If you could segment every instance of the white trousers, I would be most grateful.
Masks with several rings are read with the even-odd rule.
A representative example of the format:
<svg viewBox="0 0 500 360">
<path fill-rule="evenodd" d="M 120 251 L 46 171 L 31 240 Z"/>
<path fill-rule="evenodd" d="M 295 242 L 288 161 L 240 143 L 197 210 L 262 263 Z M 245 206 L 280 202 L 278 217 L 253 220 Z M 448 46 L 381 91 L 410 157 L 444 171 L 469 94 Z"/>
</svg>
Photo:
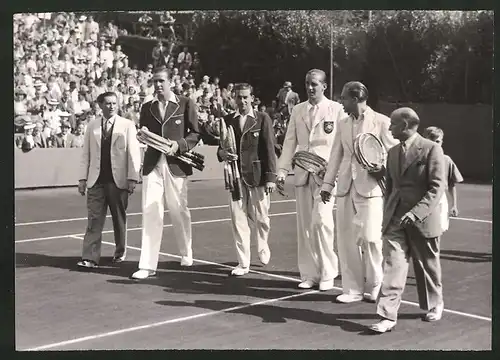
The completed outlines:
<svg viewBox="0 0 500 360">
<path fill-rule="evenodd" d="M 441 198 L 439 204 L 440 208 L 441 224 L 443 233 L 449 229 L 449 208 L 448 201 L 446 193 L 444 193 Z"/>
<path fill-rule="evenodd" d="M 191 217 L 187 202 L 187 178 L 174 177 L 171 173 L 168 167 L 165 156 L 162 155 L 155 169 L 149 174 L 143 177 L 142 196 L 142 208 L 143 212 L 142 221 L 142 244 L 139 268 L 147 270 L 156 270 L 157 266 L 163 231 L 164 205 L 164 200 L 167 207 L 176 239 L 180 255 L 184 257 L 192 258 L 192 242 Z"/>
<path fill-rule="evenodd" d="M 383 197 L 366 198 L 358 194 L 352 185 L 350 190 L 345 196 L 337 198 L 337 211 L 336 215 L 337 229 L 337 241 L 338 253 L 342 278 L 343 294 L 361 295 L 365 292 L 371 292 L 382 284 L 383 272 L 382 236 L 383 206 Z"/>
<path fill-rule="evenodd" d="M 270 209 L 270 196 L 266 194 L 264 187 L 249 187 L 243 183 L 242 186 L 242 199 L 238 201 L 233 201 L 230 195 L 230 201 L 229 205 L 232 224 L 232 230 L 236 248 L 238 262 L 241 267 L 249 267 L 251 258 L 250 247 L 251 237 L 256 238 L 257 242 L 258 251 L 269 249 L 268 244 L 268 239 L 270 228 L 269 207 Z"/>
<path fill-rule="evenodd" d="M 300 275 L 302 281 L 310 280 L 316 283 L 323 282 L 332 282 L 338 275 L 338 261 L 336 253 L 334 251 L 334 228 L 333 211 L 334 203 L 333 199 L 325 205 L 322 201 L 319 194 L 321 189 L 311 177 L 306 185 L 295 188 L 296 197 L 297 219 L 298 263 Z"/>
</svg>

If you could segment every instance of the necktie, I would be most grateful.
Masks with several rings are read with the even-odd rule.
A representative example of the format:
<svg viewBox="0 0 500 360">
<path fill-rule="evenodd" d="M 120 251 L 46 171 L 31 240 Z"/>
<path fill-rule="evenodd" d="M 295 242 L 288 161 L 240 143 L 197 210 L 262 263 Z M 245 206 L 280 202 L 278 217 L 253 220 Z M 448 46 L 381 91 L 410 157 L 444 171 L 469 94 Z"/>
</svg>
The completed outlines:
<svg viewBox="0 0 500 360">
<path fill-rule="evenodd" d="M 311 107 L 309 111 L 309 126 L 311 129 L 314 123 L 315 115 L 316 115 L 317 107 L 316 105 L 315 105 Z"/>
<path fill-rule="evenodd" d="M 400 163 L 400 168 L 401 172 L 402 172 L 404 164 L 406 157 L 406 144 L 403 140 L 403 142 L 401 142 L 400 157 L 399 161 Z"/>
</svg>

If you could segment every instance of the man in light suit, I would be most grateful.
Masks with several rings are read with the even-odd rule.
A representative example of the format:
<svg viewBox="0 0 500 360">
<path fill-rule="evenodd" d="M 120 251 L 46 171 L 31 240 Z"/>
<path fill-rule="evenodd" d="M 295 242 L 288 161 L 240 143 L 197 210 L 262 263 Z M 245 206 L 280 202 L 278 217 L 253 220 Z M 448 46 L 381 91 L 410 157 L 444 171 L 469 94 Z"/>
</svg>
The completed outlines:
<svg viewBox="0 0 500 360">
<path fill-rule="evenodd" d="M 237 154 L 232 154 L 219 146 L 218 153 L 219 162 L 229 159 L 236 159 L 242 179 L 242 200 L 235 201 L 230 197 L 230 209 L 233 234 L 237 252 L 238 266 L 233 269 L 231 275 L 240 276 L 249 273 L 250 259 L 250 240 L 252 234 L 257 240 L 257 247 L 260 260 L 265 266 L 269 262 L 271 253 L 268 244 L 268 239 L 270 228 L 269 210 L 270 206 L 270 194 L 275 190 L 276 171 L 275 140 L 272 121 L 266 113 L 252 110 L 253 90 L 250 84 L 238 84 L 235 88 L 236 97 L 235 98 L 238 109 L 234 114 L 227 115 L 224 119 L 227 126 L 232 126 L 234 130 Z"/>
<path fill-rule="evenodd" d="M 145 127 L 150 131 L 167 139 L 170 144 L 169 152 L 164 154 L 149 146 L 144 154 L 143 167 L 142 203 L 143 217 L 141 253 L 139 268 L 131 277 L 138 280 L 142 280 L 155 275 L 157 267 L 163 231 L 164 206 L 167 206 L 181 257 L 181 266 L 193 266 L 191 214 L 188 205 L 187 190 L 188 178 L 193 172 L 191 165 L 184 163 L 175 156 L 184 153 L 194 148 L 199 141 L 201 136 L 199 131 L 196 107 L 195 103 L 187 97 L 175 95 L 170 88 L 169 72 L 165 66 L 155 69 L 152 80 L 155 88 L 155 97 L 142 105 L 140 115 L 140 128 Z"/>
<path fill-rule="evenodd" d="M 112 262 L 117 263 L 122 262 L 126 255 L 126 212 L 128 205 L 128 196 L 132 194 L 139 179 L 139 174 L 141 159 L 137 133 L 133 122 L 117 115 L 118 108 L 116 94 L 112 92 L 106 92 L 98 96 L 98 102 L 103 114 L 102 116 L 88 123 L 84 138 L 83 153 L 79 169 L 79 184 L 78 189 L 82 196 L 87 192 L 88 224 L 83 243 L 82 259 L 77 266 L 88 268 L 98 267 L 101 253 L 102 231 L 105 223 L 108 206 L 112 216 L 116 248 Z"/>
<path fill-rule="evenodd" d="M 332 149 L 322 187 L 321 196 L 324 202 L 330 201 L 332 191 L 335 185 L 335 180 L 338 174 L 336 195 L 337 201 L 336 223 L 337 227 L 337 242 L 338 254 L 342 276 L 343 293 L 337 297 L 337 301 L 343 303 L 349 303 L 365 299 L 371 302 L 375 302 L 382 282 L 382 236 L 381 232 L 383 208 L 383 195 L 375 177 L 382 174 L 369 173 L 359 164 L 354 155 L 354 140 L 359 133 L 374 133 L 382 142 L 387 151 L 398 143 L 388 130 L 390 121 L 388 117 L 374 111 L 367 105 L 368 90 L 361 82 L 348 82 L 344 87 L 341 95 L 341 99 L 345 112 L 350 115 L 340 121 L 334 138 Z"/>
<path fill-rule="evenodd" d="M 442 148 L 436 143 L 422 137 L 417 132 L 420 121 L 415 111 L 409 108 L 400 108 L 391 113 L 391 123 L 389 129 L 393 135 L 401 143 L 389 150 L 387 162 L 387 190 L 384 207 L 382 230 L 383 234 L 384 274 L 377 305 L 377 314 L 381 316 L 381 321 L 370 326 L 371 330 L 382 333 L 392 330 L 396 324 L 398 311 L 406 282 L 410 255 L 412 257 L 420 308 L 428 311 L 424 319 L 428 321 L 440 321 L 444 307 L 442 291 L 440 256 L 440 237 L 442 233 L 440 209 L 439 203 L 445 189 L 445 160 Z"/>
<path fill-rule="evenodd" d="M 284 113 L 286 118 L 290 116 L 294 106 L 301 102 L 298 94 L 292 90 L 292 84 L 290 81 L 286 81 L 283 86 L 280 90 L 277 96 L 278 102 L 278 111 Z"/>
<path fill-rule="evenodd" d="M 298 265 L 302 282 L 298 285 L 301 289 L 309 289 L 318 284 L 321 291 L 332 289 L 334 285 L 334 280 L 338 275 L 338 260 L 334 250 L 334 236 L 333 203 L 322 203 L 320 196 L 320 188 L 323 180 L 316 174 L 310 173 L 296 166 L 294 170 L 297 216 Z M 293 108 L 289 124 L 286 133 L 281 156 L 278 162 L 278 173 L 277 182 L 283 183 L 288 173 L 292 168 L 292 159 L 296 151 L 307 151 L 320 156 L 328 162 L 336 129 L 338 125 L 338 121 L 346 116 L 341 104 L 328 99 L 323 95 L 327 87 L 326 80 L 326 75 L 322 70 L 312 69 L 306 74 L 305 83 L 308 96 L 308 101 L 300 103 Z"/>
</svg>

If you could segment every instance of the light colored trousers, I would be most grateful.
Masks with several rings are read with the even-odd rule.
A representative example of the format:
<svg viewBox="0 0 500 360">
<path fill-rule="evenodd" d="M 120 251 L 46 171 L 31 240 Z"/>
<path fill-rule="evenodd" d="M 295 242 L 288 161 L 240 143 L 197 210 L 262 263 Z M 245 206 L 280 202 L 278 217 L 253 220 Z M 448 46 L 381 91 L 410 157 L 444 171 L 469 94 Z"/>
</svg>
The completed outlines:
<svg viewBox="0 0 500 360">
<path fill-rule="evenodd" d="M 187 202 L 187 178 L 175 177 L 170 172 L 165 156 L 162 155 L 155 169 L 149 174 L 143 177 L 142 198 L 142 208 L 143 212 L 142 221 L 142 244 L 139 268 L 147 270 L 156 270 L 157 266 L 163 231 L 164 205 L 164 200 L 167 207 L 176 239 L 180 255 L 184 257 L 192 258 L 192 240 L 191 217 Z"/>
<path fill-rule="evenodd" d="M 351 295 L 362 295 L 365 291 L 369 293 L 381 285 L 383 276 L 382 232 L 383 210 L 383 197 L 366 198 L 358 194 L 353 185 L 349 191 L 344 197 L 337 197 L 337 210 L 336 214 L 337 230 L 337 244 L 342 280 L 343 293 Z"/>
<path fill-rule="evenodd" d="M 412 225 L 405 229 L 399 225 L 399 219 L 393 218 L 385 231 L 383 248 L 384 260 L 384 277 L 377 304 L 377 314 L 388 319 L 396 321 L 398 316 L 398 312 L 401 302 L 402 295 L 406 284 L 409 265 L 409 259 L 411 256 L 416 280 L 419 305 L 422 310 L 429 310 L 443 302 L 442 277 L 440 258 L 440 237 L 428 238 L 423 237 L 417 228 Z"/>
<path fill-rule="evenodd" d="M 333 212 L 334 202 L 333 200 L 325 204 L 321 201 L 320 192 L 321 189 L 310 176 L 307 185 L 295 187 L 297 215 L 298 266 L 302 281 L 310 280 L 316 283 L 323 282 L 332 282 L 338 275 L 338 259 L 334 249 L 334 227 Z"/>
<path fill-rule="evenodd" d="M 445 192 L 439 202 L 441 219 L 442 228 L 443 232 L 446 232 L 449 228 L 449 207 L 448 202 L 447 195 Z"/>
<path fill-rule="evenodd" d="M 232 230 L 236 248 L 238 262 L 241 267 L 249 267 L 251 258 L 250 246 L 252 234 L 257 241 L 258 251 L 264 250 L 268 250 L 268 240 L 270 228 L 269 207 L 270 209 L 270 197 L 265 192 L 265 187 L 249 187 L 242 182 L 242 199 L 238 201 L 233 201 L 230 194 L 229 206 L 232 223 Z"/>
</svg>

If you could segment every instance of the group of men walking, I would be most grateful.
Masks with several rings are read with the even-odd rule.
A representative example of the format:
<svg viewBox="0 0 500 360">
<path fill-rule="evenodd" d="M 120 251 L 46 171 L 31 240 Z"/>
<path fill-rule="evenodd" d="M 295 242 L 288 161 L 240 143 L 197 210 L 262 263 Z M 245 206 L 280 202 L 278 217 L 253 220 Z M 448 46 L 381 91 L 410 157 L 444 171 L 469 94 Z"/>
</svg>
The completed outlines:
<svg viewBox="0 0 500 360">
<path fill-rule="evenodd" d="M 272 121 L 267 113 L 252 110 L 253 90 L 250 84 L 239 84 L 236 88 L 237 111 L 224 118 L 225 125 L 234 129 L 237 153 L 220 146 L 217 151 L 219 161 L 236 161 L 241 177 L 241 199 L 235 200 L 228 194 L 232 228 L 238 264 L 230 273 L 235 276 L 243 276 L 250 271 L 250 238 L 256 237 L 259 259 L 264 265 L 270 261 L 271 251 L 268 242 L 270 226 L 270 194 L 283 183 L 293 167 L 297 214 L 298 265 L 301 281 L 298 288 L 307 289 L 317 287 L 324 291 L 334 288 L 334 279 L 342 274 L 342 294 L 336 298 L 341 304 L 364 300 L 376 303 L 381 320 L 369 328 L 381 333 L 394 329 L 407 274 L 410 256 L 413 260 L 421 309 L 428 311 L 424 319 L 431 321 L 440 320 L 443 309 L 439 241 L 442 233 L 440 204 L 445 188 L 445 164 L 443 152 L 439 144 L 423 138 L 417 133 L 419 117 L 411 108 L 399 108 L 389 118 L 376 112 L 367 105 L 368 90 L 361 82 L 349 82 L 343 87 L 340 104 L 325 97 L 326 75 L 322 70 L 312 69 L 304 76 L 308 100 L 293 106 L 280 158 L 276 159 Z M 144 154 L 142 197 L 142 246 L 138 269 L 131 277 L 140 280 L 155 275 L 162 237 L 164 206 L 168 207 L 181 258 L 181 266 L 193 265 L 191 219 L 187 203 L 187 180 L 193 169 L 175 156 L 195 148 L 202 135 L 198 127 L 196 108 L 191 99 L 170 92 L 168 69 L 161 67 L 154 71 L 155 98 L 142 106 L 139 125 L 168 140 L 171 148 L 165 155 L 149 146 Z M 103 118 L 91 122 L 86 131 L 79 190 L 84 196 L 86 188 L 89 219 L 80 266 L 90 268 L 99 265 L 101 236 L 108 205 L 112 214 L 116 246 L 114 262 L 124 261 L 126 252 L 126 213 L 128 195 L 133 192 L 140 173 L 140 156 L 136 130 L 133 123 L 116 115 L 116 95 L 104 92 L 98 100 L 103 110 Z M 356 135 L 369 132 L 378 137 L 388 153 L 387 165 L 368 171 L 356 161 L 353 145 Z M 310 172 L 293 165 L 294 155 L 299 151 L 306 151 L 327 160 L 325 174 Z M 386 176 L 387 188 L 385 197 L 377 179 Z M 333 216 L 334 196 L 337 200 L 336 222 Z M 335 234 L 338 252 L 334 251 Z"/>
</svg>

